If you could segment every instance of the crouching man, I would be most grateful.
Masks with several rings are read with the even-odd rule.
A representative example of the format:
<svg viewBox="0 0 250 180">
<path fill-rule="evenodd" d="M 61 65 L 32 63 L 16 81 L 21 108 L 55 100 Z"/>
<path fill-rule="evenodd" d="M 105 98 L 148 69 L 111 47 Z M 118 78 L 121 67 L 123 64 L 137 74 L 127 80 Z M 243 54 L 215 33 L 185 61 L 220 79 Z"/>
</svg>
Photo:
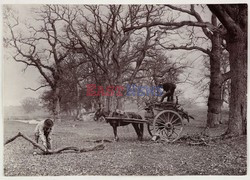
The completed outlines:
<svg viewBox="0 0 250 180">
<path fill-rule="evenodd" d="M 42 141 L 43 145 L 46 149 L 51 149 L 51 139 L 50 135 L 52 130 L 52 128 L 54 124 L 53 120 L 49 119 L 45 119 L 47 120 L 44 120 L 38 123 L 35 129 L 35 140 L 37 144 L 39 139 L 39 136 Z"/>
</svg>

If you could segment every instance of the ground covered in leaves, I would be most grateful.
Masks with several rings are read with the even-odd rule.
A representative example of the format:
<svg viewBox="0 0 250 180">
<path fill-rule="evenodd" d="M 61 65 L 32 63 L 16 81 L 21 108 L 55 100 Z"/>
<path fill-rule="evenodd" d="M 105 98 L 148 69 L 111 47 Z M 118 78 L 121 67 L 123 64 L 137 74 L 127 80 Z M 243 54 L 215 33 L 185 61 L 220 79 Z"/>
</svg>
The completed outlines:
<svg viewBox="0 0 250 180">
<path fill-rule="evenodd" d="M 34 150 L 30 143 L 21 138 L 14 141 L 4 147 L 4 172 L 5 176 L 45 176 L 74 175 L 245 175 L 247 168 L 246 136 L 242 136 L 237 138 L 224 139 L 219 139 L 215 141 L 209 141 L 207 145 L 191 145 L 183 137 L 180 141 L 170 144 L 151 141 L 146 129 L 144 141 L 141 142 L 136 139 L 136 135 L 131 125 L 128 126 L 118 128 L 119 142 L 104 142 L 105 147 L 104 150 L 81 153 L 64 153 L 53 155 L 33 155 Z M 52 135 L 53 141 L 53 149 L 67 146 L 86 147 L 91 147 L 99 144 L 92 141 L 96 140 L 104 139 L 113 140 L 113 135 L 112 128 L 108 124 L 101 122 L 86 122 L 65 121 L 56 124 Z M 6 140 L 20 132 L 32 138 L 35 125 L 11 121 L 7 120 L 4 124 L 4 139 Z M 194 134 L 198 134 L 204 130 L 202 122 L 195 121 L 185 125 L 184 137 Z M 215 134 L 224 129 L 225 125 L 220 128 L 222 129 L 213 130 L 209 133 Z"/>
</svg>

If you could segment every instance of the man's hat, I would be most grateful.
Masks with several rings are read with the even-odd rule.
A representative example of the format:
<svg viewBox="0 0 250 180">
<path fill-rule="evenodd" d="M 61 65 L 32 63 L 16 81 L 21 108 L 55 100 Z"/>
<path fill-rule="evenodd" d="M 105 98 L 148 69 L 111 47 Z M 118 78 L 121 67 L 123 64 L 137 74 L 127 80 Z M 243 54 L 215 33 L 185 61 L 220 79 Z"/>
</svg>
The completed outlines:
<svg viewBox="0 0 250 180">
<path fill-rule="evenodd" d="M 45 123 L 46 126 L 51 127 L 55 124 L 54 123 L 53 120 L 49 119 L 46 119 L 44 123 Z"/>
</svg>

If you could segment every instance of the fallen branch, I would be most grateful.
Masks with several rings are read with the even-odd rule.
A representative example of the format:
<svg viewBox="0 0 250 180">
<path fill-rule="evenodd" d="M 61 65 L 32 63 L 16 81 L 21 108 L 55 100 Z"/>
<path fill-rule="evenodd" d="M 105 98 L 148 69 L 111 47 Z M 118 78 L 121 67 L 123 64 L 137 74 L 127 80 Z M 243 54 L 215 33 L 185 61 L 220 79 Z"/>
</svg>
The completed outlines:
<svg viewBox="0 0 250 180">
<path fill-rule="evenodd" d="M 190 145 L 195 146 L 197 145 L 200 146 L 204 145 L 207 146 L 211 146 L 209 144 L 204 141 L 199 141 L 201 142 L 189 142 L 186 144 Z"/>
<path fill-rule="evenodd" d="M 113 141 L 105 139 L 100 139 L 102 140 L 87 140 L 86 142 L 100 143 L 101 142 L 102 143 L 107 142 L 108 143 L 112 143 Z"/>
<path fill-rule="evenodd" d="M 89 148 L 82 148 L 82 149 L 75 147 L 70 147 L 60 148 L 56 150 L 49 150 L 42 146 L 37 143 L 28 137 L 24 135 L 23 135 L 20 131 L 17 135 L 7 140 L 4 144 L 5 145 L 6 145 L 13 141 L 19 137 L 23 137 L 24 139 L 28 141 L 34 146 L 38 148 L 44 153 L 41 154 L 56 154 L 60 153 L 64 151 L 72 151 L 80 153 L 82 152 L 86 152 L 93 151 L 102 150 L 104 149 L 104 145 L 102 144 L 100 144 L 96 146 Z"/>
<path fill-rule="evenodd" d="M 11 142 L 15 140 L 16 138 L 21 137 L 22 137 L 26 140 L 33 144 L 33 146 L 34 146 L 40 149 L 41 151 L 46 152 L 47 151 L 46 148 L 40 145 L 28 137 L 24 135 L 23 135 L 20 131 L 17 135 L 12 138 L 11 138 L 4 143 L 4 145 L 6 145 Z"/>
<path fill-rule="evenodd" d="M 177 141 L 181 142 L 185 142 L 189 145 L 194 146 L 210 146 L 212 145 L 208 142 L 212 141 L 208 138 L 206 138 L 202 136 L 195 134 L 197 135 L 191 135 L 193 136 L 188 135 L 184 136 L 177 140 Z"/>
</svg>

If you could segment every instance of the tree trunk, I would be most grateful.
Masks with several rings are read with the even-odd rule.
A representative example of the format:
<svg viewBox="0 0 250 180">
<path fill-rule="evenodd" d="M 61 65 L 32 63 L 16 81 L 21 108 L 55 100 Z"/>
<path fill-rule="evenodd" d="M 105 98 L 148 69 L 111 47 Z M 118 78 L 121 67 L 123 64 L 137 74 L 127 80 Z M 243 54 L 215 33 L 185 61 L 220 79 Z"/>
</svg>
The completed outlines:
<svg viewBox="0 0 250 180">
<path fill-rule="evenodd" d="M 53 117 L 56 122 L 61 122 L 60 111 L 60 98 L 59 93 L 59 89 L 58 87 L 53 90 L 54 91 L 53 108 Z"/>
<path fill-rule="evenodd" d="M 207 127 L 213 128 L 214 127 L 219 124 L 221 116 L 221 109 L 222 103 L 223 103 L 221 94 L 222 90 L 222 77 L 221 70 L 220 59 L 222 55 L 221 42 L 221 38 L 219 34 L 220 33 L 214 33 L 213 37 L 212 38 L 212 48 L 210 58 L 210 82 L 209 91 L 208 104 L 207 123 Z"/>
<path fill-rule="evenodd" d="M 230 109 L 229 116 L 229 125 L 226 133 L 230 136 L 236 136 L 248 133 L 247 132 L 247 121 L 246 117 L 247 109 L 247 41 L 247 37 L 248 29 L 247 31 L 248 23 L 248 8 L 247 4 L 233 4 L 229 5 L 223 4 L 219 5 L 218 4 L 214 5 L 207 5 L 213 14 L 215 14 L 227 30 L 226 37 L 226 41 L 227 49 L 229 53 L 229 57 L 231 76 L 231 94 L 229 108 Z"/>
<path fill-rule="evenodd" d="M 75 86 L 76 90 L 76 103 L 75 101 L 76 107 L 76 115 L 74 119 L 75 120 L 80 120 L 81 118 L 81 108 L 80 104 L 79 100 L 80 102 L 79 93 L 79 88 L 77 82 Z"/>
<path fill-rule="evenodd" d="M 120 82 L 116 88 L 116 97 L 115 95 L 116 103 L 116 109 L 124 110 L 123 109 L 123 98 L 122 100 L 123 93 L 123 89 L 124 91 L 123 86 L 120 86 Z"/>
<path fill-rule="evenodd" d="M 123 109 L 123 105 L 122 102 L 123 104 L 122 99 L 121 97 L 116 97 L 116 109 L 124 110 Z"/>
<path fill-rule="evenodd" d="M 231 82 L 231 93 L 230 102 L 229 109 L 230 107 L 229 120 L 229 125 L 226 134 L 235 135 L 239 135 L 246 134 L 247 121 L 246 117 L 247 109 L 247 34 L 242 33 L 237 35 L 241 37 L 236 38 L 228 37 L 227 46 L 227 48 L 230 54 L 229 60 L 230 62 L 230 68 L 232 73 Z"/>
</svg>

